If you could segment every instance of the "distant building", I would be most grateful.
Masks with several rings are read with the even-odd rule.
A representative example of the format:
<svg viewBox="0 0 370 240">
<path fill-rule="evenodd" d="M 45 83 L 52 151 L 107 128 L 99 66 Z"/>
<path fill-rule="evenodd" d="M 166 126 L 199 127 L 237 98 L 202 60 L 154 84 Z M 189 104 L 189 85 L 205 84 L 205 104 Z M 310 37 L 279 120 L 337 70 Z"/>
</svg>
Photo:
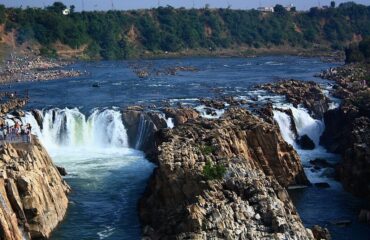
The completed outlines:
<svg viewBox="0 0 370 240">
<path fill-rule="evenodd" d="M 258 7 L 257 10 L 263 12 L 274 12 L 274 7 Z"/>
<path fill-rule="evenodd" d="M 284 8 L 288 11 L 292 11 L 292 10 L 294 7 L 294 5 L 292 4 L 290 4 Z"/>
</svg>

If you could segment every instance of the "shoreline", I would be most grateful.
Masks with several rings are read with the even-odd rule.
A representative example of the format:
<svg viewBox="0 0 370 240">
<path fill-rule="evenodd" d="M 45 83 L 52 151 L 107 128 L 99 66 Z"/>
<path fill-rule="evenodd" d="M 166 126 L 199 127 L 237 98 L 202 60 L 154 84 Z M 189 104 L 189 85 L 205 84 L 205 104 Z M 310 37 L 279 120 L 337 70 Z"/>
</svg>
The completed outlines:
<svg viewBox="0 0 370 240">
<path fill-rule="evenodd" d="M 3 59 L 0 63 L 0 69 L 4 69 L 0 74 L 0 85 L 4 85 L 21 82 L 34 82 L 56 80 L 67 78 L 79 77 L 87 73 L 79 70 L 66 70 L 62 68 L 72 65 L 76 61 L 86 62 L 103 61 L 109 61 L 101 59 L 67 58 L 52 58 L 39 56 L 32 54 L 15 54 L 10 54 L 11 59 Z M 234 49 L 224 49 L 212 51 L 204 49 L 168 53 L 164 52 L 145 52 L 136 57 L 127 59 L 113 60 L 111 61 L 139 61 L 164 59 L 189 58 L 251 58 L 269 56 L 293 56 L 311 58 L 317 57 L 324 62 L 343 62 L 343 55 L 340 51 L 318 50 L 287 49 L 277 48 L 273 48 L 269 49 L 265 48 L 257 49 L 238 48 Z"/>
<path fill-rule="evenodd" d="M 3 60 L 1 68 L 3 70 L 0 74 L 0 85 L 10 84 L 20 82 L 47 81 L 56 79 L 77 77 L 83 75 L 84 73 L 80 71 L 70 70 L 66 70 L 62 68 L 72 64 L 73 62 L 62 59 L 57 59 L 47 58 L 39 56 L 33 55 L 21 55 L 11 54 L 10 58 Z"/>
</svg>

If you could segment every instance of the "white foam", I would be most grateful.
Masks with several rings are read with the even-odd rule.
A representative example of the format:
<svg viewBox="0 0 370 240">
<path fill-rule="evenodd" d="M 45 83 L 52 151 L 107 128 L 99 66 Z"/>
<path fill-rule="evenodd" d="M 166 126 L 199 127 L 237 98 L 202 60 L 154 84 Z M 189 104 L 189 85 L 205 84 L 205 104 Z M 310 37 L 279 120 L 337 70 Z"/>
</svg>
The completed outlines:
<svg viewBox="0 0 370 240">
<path fill-rule="evenodd" d="M 194 108 L 197 112 L 199 112 L 201 117 L 208 119 L 217 119 L 221 117 L 224 114 L 225 110 L 223 109 L 217 109 L 204 106 L 206 105 L 201 105 Z M 214 111 L 215 115 L 209 114 L 207 113 L 207 109 L 210 109 L 213 113 Z"/>
</svg>

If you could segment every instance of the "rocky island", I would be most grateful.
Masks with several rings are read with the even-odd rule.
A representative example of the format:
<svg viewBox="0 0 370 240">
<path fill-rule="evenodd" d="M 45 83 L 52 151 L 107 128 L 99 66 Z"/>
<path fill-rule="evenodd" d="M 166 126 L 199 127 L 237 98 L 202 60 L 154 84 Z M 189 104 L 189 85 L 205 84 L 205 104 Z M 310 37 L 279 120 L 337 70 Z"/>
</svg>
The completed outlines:
<svg viewBox="0 0 370 240">
<path fill-rule="evenodd" d="M 285 189 L 288 185 L 303 184 L 309 184 L 298 157 L 294 149 L 283 140 L 276 125 L 267 123 L 245 110 L 238 108 L 232 108 L 219 120 L 190 119 L 185 123 L 174 129 L 164 129 L 157 133 L 156 142 L 158 146 L 158 153 L 156 161 L 158 166 L 153 175 L 146 192 L 140 203 L 140 215 L 143 222 L 144 236 L 148 236 L 152 239 L 204 239 L 208 237 L 227 239 L 254 239 L 264 237 L 282 239 L 314 239 L 311 231 L 304 227 Z M 206 171 L 207 165 L 211 170 L 219 167 L 224 170 L 217 177 Z"/>
</svg>

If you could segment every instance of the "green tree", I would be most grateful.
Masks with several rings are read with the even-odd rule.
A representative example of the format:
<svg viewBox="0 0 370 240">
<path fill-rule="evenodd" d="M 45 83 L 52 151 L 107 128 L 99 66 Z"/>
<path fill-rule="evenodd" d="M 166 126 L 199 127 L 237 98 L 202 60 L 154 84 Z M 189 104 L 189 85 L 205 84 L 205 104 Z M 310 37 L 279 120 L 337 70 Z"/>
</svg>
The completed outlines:
<svg viewBox="0 0 370 240">
<path fill-rule="evenodd" d="M 5 11 L 5 6 L 1 4 L 0 5 L 0 24 L 4 23 L 5 21 L 5 16 L 6 18 Z"/>
<path fill-rule="evenodd" d="M 61 2 L 54 2 L 52 6 L 47 7 L 47 10 L 53 12 L 62 14 L 63 10 L 67 8 L 66 5 L 65 5 Z"/>
</svg>

